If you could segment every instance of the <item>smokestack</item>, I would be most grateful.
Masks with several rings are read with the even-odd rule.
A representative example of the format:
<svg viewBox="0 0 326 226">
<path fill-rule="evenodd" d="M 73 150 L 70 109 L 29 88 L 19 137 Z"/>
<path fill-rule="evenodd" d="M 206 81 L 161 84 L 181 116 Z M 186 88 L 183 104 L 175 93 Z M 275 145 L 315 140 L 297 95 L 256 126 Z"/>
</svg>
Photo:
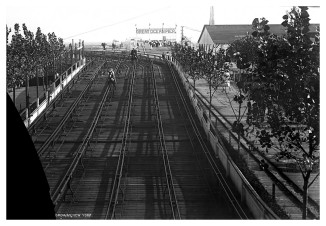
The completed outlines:
<svg viewBox="0 0 326 226">
<path fill-rule="evenodd" d="M 212 5 L 210 8 L 210 16 L 209 25 L 214 25 L 214 9 Z"/>
</svg>

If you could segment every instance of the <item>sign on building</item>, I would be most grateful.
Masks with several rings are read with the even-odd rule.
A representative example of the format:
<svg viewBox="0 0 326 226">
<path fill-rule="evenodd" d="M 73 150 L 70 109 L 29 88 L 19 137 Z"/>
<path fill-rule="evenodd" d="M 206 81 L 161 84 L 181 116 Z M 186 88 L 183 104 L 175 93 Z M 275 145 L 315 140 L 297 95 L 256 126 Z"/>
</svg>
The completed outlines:
<svg viewBox="0 0 326 226">
<path fill-rule="evenodd" d="M 176 31 L 176 28 L 148 28 L 146 29 L 136 29 L 136 34 L 155 34 L 170 33 L 174 33 L 175 35 Z"/>
</svg>

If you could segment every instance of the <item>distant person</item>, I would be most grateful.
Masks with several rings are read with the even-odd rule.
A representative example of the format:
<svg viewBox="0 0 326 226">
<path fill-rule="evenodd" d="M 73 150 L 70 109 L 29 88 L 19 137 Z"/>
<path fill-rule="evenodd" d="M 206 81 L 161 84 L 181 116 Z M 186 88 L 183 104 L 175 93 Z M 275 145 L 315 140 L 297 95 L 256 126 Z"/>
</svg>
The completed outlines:
<svg viewBox="0 0 326 226">
<path fill-rule="evenodd" d="M 137 60 L 137 49 L 136 51 L 134 47 L 131 51 L 131 55 L 130 53 L 132 61 Z"/>
<path fill-rule="evenodd" d="M 116 82 L 117 84 L 115 74 L 113 68 L 110 68 L 108 72 L 108 81 L 109 85 L 112 84 L 114 88 L 115 91 L 116 89 Z"/>
<path fill-rule="evenodd" d="M 224 72 L 226 87 L 230 88 L 228 89 L 231 90 L 230 81 L 231 77 L 229 71 L 230 70 L 226 70 L 225 74 Z"/>
</svg>

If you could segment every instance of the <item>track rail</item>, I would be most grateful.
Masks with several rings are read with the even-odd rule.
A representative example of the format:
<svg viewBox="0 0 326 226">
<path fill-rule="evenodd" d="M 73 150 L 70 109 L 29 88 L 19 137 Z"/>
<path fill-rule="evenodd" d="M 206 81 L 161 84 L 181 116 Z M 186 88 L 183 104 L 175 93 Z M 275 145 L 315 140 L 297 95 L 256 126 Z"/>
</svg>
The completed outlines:
<svg viewBox="0 0 326 226">
<path fill-rule="evenodd" d="M 107 100 L 108 95 L 111 91 L 111 87 L 107 86 L 104 94 L 100 102 L 100 105 L 96 112 L 96 114 L 83 140 L 75 154 L 75 155 L 69 167 L 57 186 L 56 187 L 51 193 L 51 198 L 54 204 L 56 205 L 59 200 L 64 192 L 67 188 L 79 163 L 81 163 L 82 159 L 82 157 L 84 154 L 92 138 L 93 134 L 94 131 L 97 125 L 102 112 L 103 107 Z M 119 68 L 120 62 L 119 62 L 117 66 L 116 70 Z"/>
<path fill-rule="evenodd" d="M 119 153 L 118 165 L 117 166 L 113 184 L 113 186 L 111 194 L 110 199 L 105 216 L 105 219 L 113 219 L 115 216 L 115 211 L 117 203 L 119 192 L 120 187 L 121 179 L 123 175 L 123 171 L 125 160 L 127 145 L 131 124 L 131 113 L 133 97 L 134 84 L 135 76 L 135 69 L 136 65 L 134 63 L 133 68 L 132 75 L 128 89 L 129 89 L 128 100 L 128 106 L 127 113 L 125 121 L 123 134 L 122 141 L 122 146 Z"/>
<path fill-rule="evenodd" d="M 207 159 L 214 173 L 226 195 L 229 201 L 238 215 L 241 219 L 248 219 L 248 218 L 245 212 L 237 200 L 222 174 L 217 165 L 215 161 L 215 159 L 209 151 L 199 130 L 195 123 L 195 120 L 192 114 L 191 114 L 189 106 L 187 104 L 176 76 L 170 62 L 166 61 L 168 65 L 180 97 L 182 101 L 182 105 L 183 105 L 188 117 L 194 132 L 195 132 L 197 138 L 200 143 L 201 147 L 204 152 Z"/>
<path fill-rule="evenodd" d="M 150 69 L 151 67 L 152 81 L 154 93 L 154 98 L 156 113 L 157 125 L 159 134 L 160 146 L 162 154 L 164 165 L 166 184 L 168 191 L 170 205 L 172 209 L 173 220 L 174 219 L 181 219 L 179 208 L 174 186 L 173 183 L 173 178 L 171 170 L 170 163 L 166 146 L 164 133 L 161 116 L 159 100 L 157 92 L 156 82 L 154 72 L 153 66 L 153 62 L 151 60 Z"/>
<path fill-rule="evenodd" d="M 132 66 L 129 61 L 118 63 L 117 58 L 99 55 L 93 59 L 96 61 L 107 61 L 103 68 L 115 66 L 118 83 L 116 92 L 113 96 L 105 82 L 107 78 L 98 71 L 98 76 L 76 110 L 71 121 L 62 126 L 63 133 L 53 136 L 54 146 L 49 145 L 46 152 L 52 158 L 50 162 L 42 156 L 41 162 L 48 164 L 45 172 L 49 182 L 51 196 L 55 204 L 58 218 L 133 219 L 246 219 L 239 209 L 235 210 L 236 202 L 229 193 L 227 185 L 220 176 L 221 172 L 215 169 L 217 160 L 209 154 L 213 152 L 204 136 L 204 132 L 192 110 L 187 107 L 189 100 L 185 98 L 184 93 L 170 67 L 164 60 L 152 61 L 144 57 L 140 58 L 137 64 Z M 88 84 L 92 75 L 88 73 L 83 83 L 77 83 L 75 89 L 64 100 L 63 107 L 58 106 L 52 115 L 50 129 L 44 130 L 51 136 L 56 127 L 63 119 L 80 94 Z M 36 143 L 41 146 L 42 138 Z M 72 194 L 71 200 L 68 195 L 69 190 Z M 192 116 L 188 120 L 186 112 Z"/>
<path fill-rule="evenodd" d="M 69 108 L 63 117 L 59 124 L 49 137 L 47 138 L 43 144 L 37 151 L 38 155 L 41 156 L 48 148 L 62 130 L 67 121 L 68 121 L 83 97 L 87 92 L 89 89 L 93 84 L 93 82 L 99 70 L 100 70 L 104 63 L 102 63 L 102 64 L 98 66 L 96 70 L 94 71 L 89 83 L 88 84 L 75 100 L 71 106 Z"/>
<path fill-rule="evenodd" d="M 61 91 L 61 95 L 58 95 L 48 104 L 47 109 L 48 109 L 55 106 L 55 104 L 58 99 L 58 98 L 62 98 L 63 93 L 67 91 L 79 78 L 81 74 L 85 72 L 85 70 L 86 70 L 94 64 L 94 61 L 90 61 L 92 62 L 88 62 L 83 69 L 76 74 L 73 78 Z M 36 129 L 40 123 L 44 120 L 46 113 L 46 111 L 43 111 L 33 122 L 28 128 L 28 130 L 29 134 L 33 134 Z"/>
</svg>

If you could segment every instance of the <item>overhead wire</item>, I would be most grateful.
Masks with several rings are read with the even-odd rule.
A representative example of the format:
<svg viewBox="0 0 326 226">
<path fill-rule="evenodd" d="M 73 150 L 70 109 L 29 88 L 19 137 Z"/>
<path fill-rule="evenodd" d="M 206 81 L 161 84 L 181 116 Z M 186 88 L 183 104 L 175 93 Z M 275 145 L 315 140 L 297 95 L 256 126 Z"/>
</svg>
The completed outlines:
<svg viewBox="0 0 326 226">
<path fill-rule="evenodd" d="M 202 31 L 192 28 L 191 28 L 187 26 L 183 26 L 183 27 L 193 31 L 200 32 Z"/>
<path fill-rule="evenodd" d="M 63 40 L 65 40 L 81 35 L 89 33 L 102 29 L 112 26 L 127 22 L 144 16 L 149 15 L 162 10 L 169 8 L 169 6 L 165 7 L 151 11 L 144 13 L 140 15 L 136 16 L 120 21 L 110 24 L 106 25 L 93 29 L 80 33 L 64 38 Z"/>
</svg>

